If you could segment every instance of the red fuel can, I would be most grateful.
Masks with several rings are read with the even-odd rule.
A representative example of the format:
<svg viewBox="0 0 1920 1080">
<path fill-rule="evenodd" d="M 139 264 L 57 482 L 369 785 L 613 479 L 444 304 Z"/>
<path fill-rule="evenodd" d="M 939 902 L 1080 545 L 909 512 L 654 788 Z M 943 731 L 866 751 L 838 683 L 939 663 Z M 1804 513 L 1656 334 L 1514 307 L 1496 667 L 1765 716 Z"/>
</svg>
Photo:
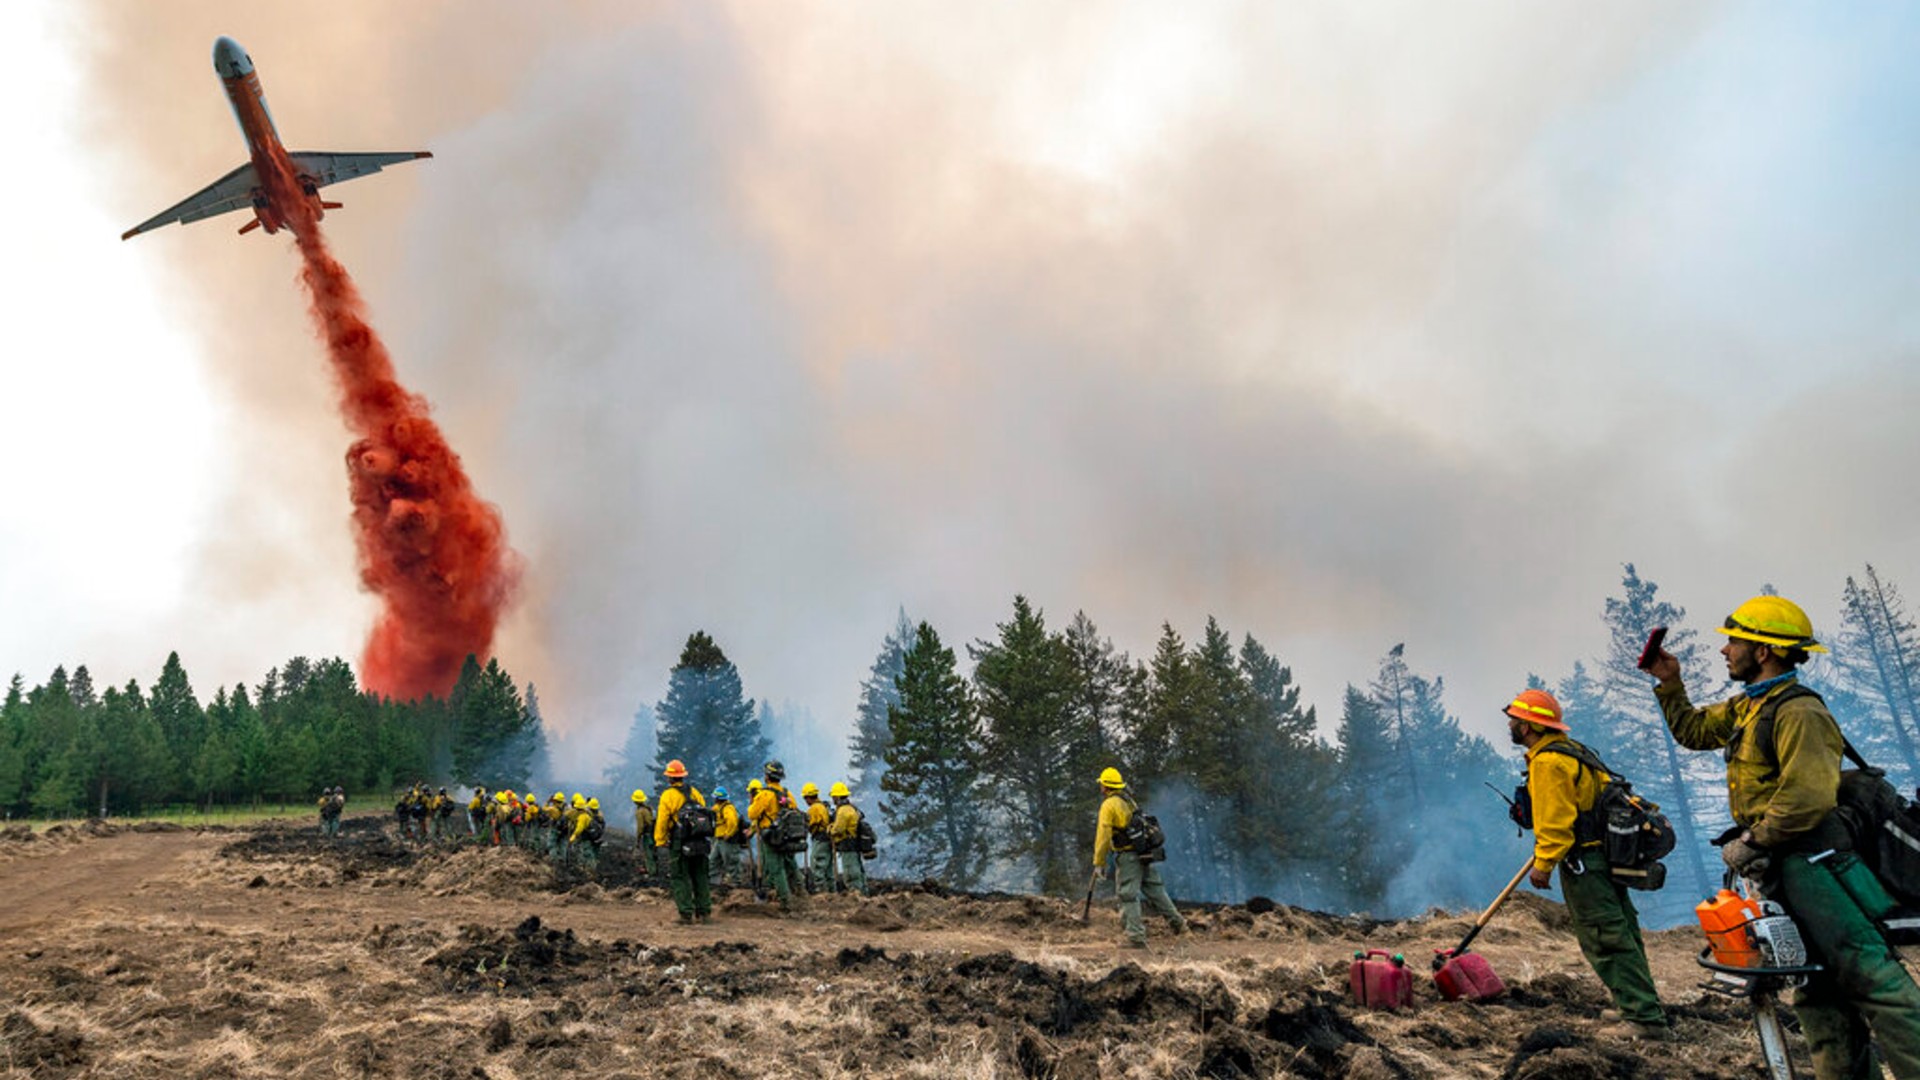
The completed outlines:
<svg viewBox="0 0 1920 1080">
<path fill-rule="evenodd" d="M 1376 949 L 1356 952 L 1350 970 L 1350 987 L 1356 1002 L 1365 1007 L 1390 1011 L 1409 1006 L 1412 1000 L 1413 977 L 1406 966 L 1404 956 Z"/>
<path fill-rule="evenodd" d="M 1434 972 L 1435 985 L 1444 998 L 1451 1000 L 1485 1001 L 1499 996 L 1506 990 L 1504 983 L 1492 969 L 1487 960 L 1478 953 L 1458 953 L 1450 949 L 1436 951 L 1436 960 L 1439 965 Z"/>
</svg>

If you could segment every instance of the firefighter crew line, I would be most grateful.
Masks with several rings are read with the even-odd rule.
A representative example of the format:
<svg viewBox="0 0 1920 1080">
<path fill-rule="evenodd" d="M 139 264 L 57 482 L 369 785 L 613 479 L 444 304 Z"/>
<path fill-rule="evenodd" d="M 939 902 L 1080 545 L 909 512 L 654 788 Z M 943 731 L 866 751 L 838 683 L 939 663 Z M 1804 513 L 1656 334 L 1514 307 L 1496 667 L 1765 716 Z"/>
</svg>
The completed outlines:
<svg viewBox="0 0 1920 1080">
<path fill-rule="evenodd" d="M 1794 921 L 1814 966 L 1793 1003 L 1820 1080 L 1870 1080 L 1884 1066 L 1899 1080 L 1920 1080 L 1920 990 L 1885 936 L 1882 921 L 1899 907 L 1876 871 L 1856 853 L 1841 803 L 1841 757 L 1852 752 L 1821 696 L 1799 682 L 1798 669 L 1813 653 L 1825 651 L 1803 609 L 1780 596 L 1757 596 L 1738 606 L 1719 628 L 1728 675 L 1742 689 L 1728 700 L 1696 707 L 1686 693 L 1679 661 L 1652 635 L 1641 664 L 1674 742 L 1683 749 L 1724 754 L 1732 828 L 1715 843 L 1729 872 Z M 1630 890 L 1661 887 L 1672 828 L 1589 748 L 1575 739 L 1576 723 L 1545 689 L 1519 691 L 1503 709 L 1511 742 L 1525 751 L 1525 781 L 1512 805 L 1514 820 L 1533 832 L 1532 861 L 1521 873 L 1535 889 L 1548 889 L 1556 872 L 1579 948 L 1612 999 L 1601 1035 L 1636 1040 L 1667 1040 L 1672 1030 L 1648 961 Z M 641 789 L 632 793 L 640 871 L 667 880 L 681 923 L 710 920 L 712 884 L 750 885 L 769 894 L 783 911 L 805 911 L 807 894 L 829 889 L 868 892 L 864 861 L 874 856 L 874 834 L 843 783 L 833 784 L 826 803 L 811 782 L 793 797 L 777 760 L 749 785 L 744 815 L 721 785 L 708 796 L 690 784 L 684 763 L 669 762 L 656 808 Z M 1117 768 L 1107 767 L 1097 776 L 1100 800 L 1093 851 L 1094 882 L 1114 882 L 1126 947 L 1145 948 L 1144 904 L 1178 936 L 1190 928 L 1166 892 L 1157 864 L 1165 858 L 1165 839 L 1156 819 L 1143 811 Z M 510 791 L 479 791 L 468 804 L 469 835 L 499 844 L 527 844 L 592 867 L 605 829 L 597 800 L 555 793 L 543 807 Z M 450 836 L 451 799 L 420 782 L 395 807 L 402 836 L 431 841 Z M 345 793 L 334 787 L 319 800 L 322 833 L 336 836 Z M 1658 821 L 1623 831 L 1617 823 Z"/>
</svg>

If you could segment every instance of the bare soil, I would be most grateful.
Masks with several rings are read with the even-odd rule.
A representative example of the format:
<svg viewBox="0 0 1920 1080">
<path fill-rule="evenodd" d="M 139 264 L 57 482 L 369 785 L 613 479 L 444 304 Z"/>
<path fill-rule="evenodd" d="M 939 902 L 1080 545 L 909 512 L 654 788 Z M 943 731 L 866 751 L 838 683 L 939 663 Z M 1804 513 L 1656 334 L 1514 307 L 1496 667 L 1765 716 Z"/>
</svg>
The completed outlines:
<svg viewBox="0 0 1920 1080">
<path fill-rule="evenodd" d="M 1125 950 L 1110 895 L 1082 925 L 1079 902 L 1028 896 L 969 896 L 926 884 L 884 882 L 875 897 L 815 896 L 807 913 L 784 918 L 745 888 L 722 892 L 711 925 L 680 926 L 667 893 L 634 874 L 631 846 L 615 839 L 593 878 L 521 850 L 403 844 L 381 817 L 349 818 L 338 841 L 280 823 L 237 829 L 143 825 L 0 831 L 0 1077 L 692 1077 L 1029 1077 L 1576 1078 L 1720 1080 L 1763 1075 L 1742 1005 L 1700 990 L 1696 931 L 1653 933 L 1647 941 L 1679 1038 L 1654 1044 L 1599 1037 L 1605 992 L 1582 960 L 1560 907 L 1530 896 L 1516 897 L 1475 944 L 1512 988 L 1496 1003 L 1443 1002 L 1426 976 L 1428 958 L 1466 933 L 1470 912 L 1386 923 L 1269 905 L 1193 907 L 1194 932 L 1178 938 L 1154 922 L 1148 951 Z M 1397 1014 L 1362 1010 L 1346 994 L 1348 962 L 1364 946 L 1403 952 L 1418 974 L 1414 1008 Z"/>
</svg>

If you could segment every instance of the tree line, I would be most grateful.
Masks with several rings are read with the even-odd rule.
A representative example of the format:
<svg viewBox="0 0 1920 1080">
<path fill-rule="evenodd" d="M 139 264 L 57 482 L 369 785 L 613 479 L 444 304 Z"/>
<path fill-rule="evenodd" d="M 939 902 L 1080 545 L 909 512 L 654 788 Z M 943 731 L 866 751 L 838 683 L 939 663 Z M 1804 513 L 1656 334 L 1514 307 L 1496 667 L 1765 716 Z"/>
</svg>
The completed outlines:
<svg viewBox="0 0 1920 1080">
<path fill-rule="evenodd" d="M 1395 914 L 1485 901 L 1524 859 L 1530 842 L 1506 824 L 1499 796 L 1519 780 L 1518 755 L 1466 732 L 1446 701 L 1444 679 L 1417 669 L 1405 645 L 1388 647 L 1368 684 L 1343 688 L 1339 716 L 1323 727 L 1288 666 L 1251 634 L 1235 637 L 1210 617 L 1191 641 L 1164 623 L 1150 656 L 1138 659 L 1117 648 L 1082 611 L 1056 629 L 1024 596 L 990 635 L 954 648 L 933 626 L 899 615 L 862 682 L 850 731 L 745 695 L 743 676 L 705 630 L 690 634 L 659 701 L 641 705 L 600 780 L 618 790 L 655 787 L 667 760 L 684 760 L 699 786 L 744 784 L 777 756 L 793 782 L 845 780 L 883 833 L 882 872 L 936 878 L 954 886 L 1077 894 L 1087 886 L 1102 767 L 1119 766 L 1144 808 L 1161 819 L 1172 855 L 1163 872 L 1176 896 L 1235 901 L 1257 894 L 1300 905 Z M 152 685 L 95 690 L 84 666 L 27 691 L 16 675 L 0 712 L 0 807 L 11 813 L 128 812 L 159 804 L 303 799 L 325 784 L 384 791 L 415 778 L 520 788 L 553 779 L 535 688 L 520 691 L 498 662 L 470 659 L 448 698 L 399 703 L 360 693 L 345 661 L 292 659 L 253 687 L 221 688 L 201 707 L 175 654 Z M 1556 692 L 1579 738 L 1668 812 L 1680 835 L 1666 892 L 1640 899 L 1653 924 L 1681 921 L 1719 879 L 1709 840 L 1727 824 L 1719 758 L 1680 750 L 1666 733 L 1647 678 L 1634 665 L 1647 628 L 1666 624 L 1696 702 L 1730 694 L 1711 634 L 1703 635 L 1629 563 L 1618 593 L 1600 604 L 1597 654 L 1550 680 L 1533 673 L 1516 680 Z M 1827 699 L 1852 740 L 1904 788 L 1920 777 L 1919 638 L 1897 589 L 1870 566 L 1844 582 L 1841 623 L 1826 633 L 1833 650 L 1802 673 Z"/>
<path fill-rule="evenodd" d="M 423 777 L 452 783 L 524 784 L 546 755 L 546 737 L 532 685 L 523 694 L 495 659 L 483 665 L 470 656 L 449 696 L 401 703 L 363 692 L 345 660 L 292 658 L 252 686 L 219 687 L 203 706 L 177 653 L 169 655 L 152 685 L 143 689 L 137 680 L 98 691 L 86 666 L 57 668 L 45 682 L 29 690 L 16 673 L 0 706 L 0 811 L 9 817 L 131 814 L 165 806 L 307 801 L 324 785 L 384 793 Z"/>
</svg>

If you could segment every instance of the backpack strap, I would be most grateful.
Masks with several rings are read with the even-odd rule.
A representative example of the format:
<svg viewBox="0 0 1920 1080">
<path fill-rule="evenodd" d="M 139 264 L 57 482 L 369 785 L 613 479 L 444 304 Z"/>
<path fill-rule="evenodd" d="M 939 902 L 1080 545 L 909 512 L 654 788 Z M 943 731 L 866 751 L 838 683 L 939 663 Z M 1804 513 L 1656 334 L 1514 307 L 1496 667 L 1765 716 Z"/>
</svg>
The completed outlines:
<svg viewBox="0 0 1920 1080">
<path fill-rule="evenodd" d="M 1751 727 L 1751 734 L 1763 752 L 1764 759 L 1775 773 L 1780 767 L 1774 735 L 1775 720 L 1779 708 L 1788 701 L 1811 696 L 1824 706 L 1824 699 L 1815 691 L 1796 680 L 1780 692 L 1762 703 L 1759 713 Z M 1860 769 L 1872 768 L 1841 731 L 1844 756 Z M 1730 763 L 1738 745 L 1738 739 L 1728 744 L 1726 758 Z"/>
<path fill-rule="evenodd" d="M 1581 770 L 1591 770 L 1598 774 L 1604 774 L 1613 782 L 1625 784 L 1624 778 L 1604 763 L 1590 747 L 1569 738 L 1545 743 L 1538 747 L 1539 752 L 1560 754 L 1574 759 Z M 1576 811 L 1574 834 L 1576 848 L 1586 847 L 1600 842 L 1605 837 L 1601 817 L 1602 804 L 1608 785 L 1602 784 L 1596 792 L 1592 805 L 1583 811 Z M 1581 772 L 1576 771 L 1576 789 Z"/>
</svg>

